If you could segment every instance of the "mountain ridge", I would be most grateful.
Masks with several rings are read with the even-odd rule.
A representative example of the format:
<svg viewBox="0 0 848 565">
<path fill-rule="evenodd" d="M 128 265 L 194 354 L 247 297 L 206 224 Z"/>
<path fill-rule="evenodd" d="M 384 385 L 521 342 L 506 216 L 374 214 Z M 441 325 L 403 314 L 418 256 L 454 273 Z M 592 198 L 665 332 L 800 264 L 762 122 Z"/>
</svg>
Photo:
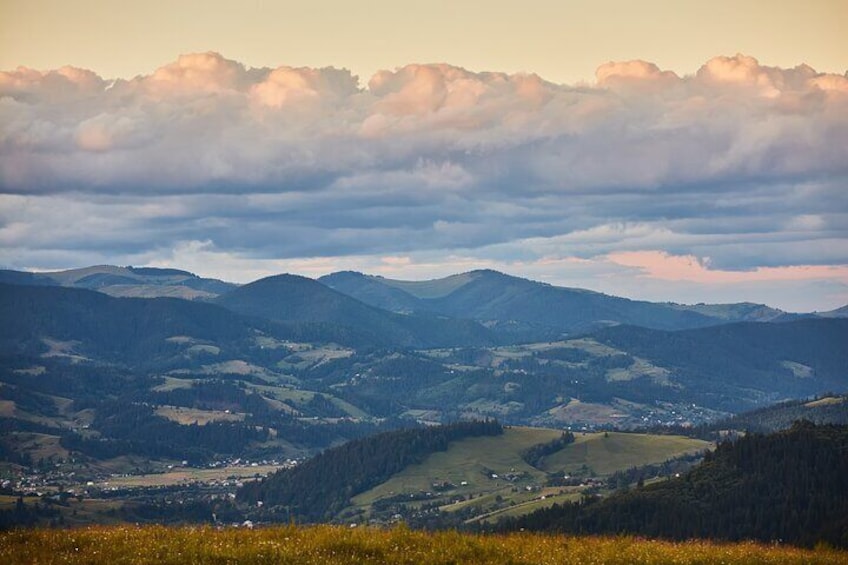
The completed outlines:
<svg viewBox="0 0 848 565">
<path fill-rule="evenodd" d="M 296 275 L 284 274 L 264 278 L 242 286 L 215 299 L 215 303 L 242 314 L 284 322 L 308 322 L 333 323 L 352 328 L 371 336 L 377 344 L 407 347 L 437 347 L 465 343 L 477 345 L 491 345 L 497 341 L 491 332 L 475 322 L 434 317 L 408 316 L 390 312 L 367 304 L 312 279 Z"/>
<path fill-rule="evenodd" d="M 594 330 L 605 325 L 628 324 L 658 329 L 685 329 L 754 319 L 764 321 L 777 320 L 787 314 L 765 305 L 749 303 L 711 305 L 686 305 L 632 300 L 584 289 L 561 287 L 489 270 L 476 270 L 429 281 L 401 281 L 349 271 L 334 273 L 318 278 L 320 282 L 374 306 L 396 311 L 413 312 L 427 311 L 448 316 L 474 319 L 488 326 L 517 326 L 531 338 L 545 338 L 557 333 L 571 334 Z"/>
<path fill-rule="evenodd" d="M 142 267 L 106 265 L 97 265 L 81 268 L 57 271 L 35 272 L 0 270 L 0 282 L 15 284 L 46 286 L 57 286 L 95 290 L 111 296 L 144 298 L 169 297 L 193 300 L 207 300 L 233 289 L 238 285 L 216 279 L 204 278 L 188 271 L 170 268 Z"/>
<path fill-rule="evenodd" d="M 681 325 L 687 327 L 737 321 L 781 321 L 803 317 L 848 317 L 848 305 L 828 311 L 801 313 L 789 313 L 767 305 L 752 302 L 688 304 L 635 300 L 576 287 L 565 287 L 512 275 L 491 269 L 477 269 L 440 278 L 420 280 L 399 280 L 352 270 L 335 272 L 313 279 L 369 305 L 393 312 L 408 314 L 425 311 L 451 317 L 469 318 L 460 312 L 449 312 L 456 307 L 448 296 L 479 280 L 498 280 L 512 284 L 522 284 L 529 288 L 548 288 L 556 292 L 597 299 L 608 299 L 631 307 L 650 305 L 660 310 L 673 310 L 698 314 L 704 317 L 692 316 Z M 0 269 L 0 283 L 36 286 L 60 286 L 89 289 L 119 297 L 170 297 L 194 300 L 212 300 L 243 285 L 218 279 L 201 277 L 189 271 L 177 268 L 122 266 L 104 264 L 64 270 L 46 271 L 27 271 Z M 638 323 L 638 320 L 621 320 L 614 323 Z"/>
</svg>

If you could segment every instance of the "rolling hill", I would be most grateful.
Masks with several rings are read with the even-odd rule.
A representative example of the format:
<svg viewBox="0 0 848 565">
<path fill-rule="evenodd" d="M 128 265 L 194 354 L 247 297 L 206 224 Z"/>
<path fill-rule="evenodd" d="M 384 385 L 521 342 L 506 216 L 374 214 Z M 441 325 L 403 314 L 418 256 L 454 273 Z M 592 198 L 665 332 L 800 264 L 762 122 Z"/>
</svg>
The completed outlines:
<svg viewBox="0 0 848 565">
<path fill-rule="evenodd" d="M 532 447 L 548 444 L 564 435 L 562 430 L 520 427 L 503 428 L 494 421 L 465 423 L 388 432 L 330 449 L 301 466 L 280 472 L 262 481 L 245 486 L 239 493 L 239 501 L 255 504 L 259 499 L 264 502 L 256 519 L 274 519 L 280 515 L 310 521 L 376 521 L 383 523 L 398 519 L 398 515 L 408 522 L 458 525 L 524 513 L 559 502 L 576 498 L 614 473 L 633 467 L 656 464 L 685 455 L 698 455 L 711 446 L 709 442 L 679 436 L 617 433 L 581 434 L 555 449 L 543 464 L 529 460 L 527 453 Z M 562 477 L 564 472 L 575 478 L 567 486 L 551 484 Z"/>
</svg>

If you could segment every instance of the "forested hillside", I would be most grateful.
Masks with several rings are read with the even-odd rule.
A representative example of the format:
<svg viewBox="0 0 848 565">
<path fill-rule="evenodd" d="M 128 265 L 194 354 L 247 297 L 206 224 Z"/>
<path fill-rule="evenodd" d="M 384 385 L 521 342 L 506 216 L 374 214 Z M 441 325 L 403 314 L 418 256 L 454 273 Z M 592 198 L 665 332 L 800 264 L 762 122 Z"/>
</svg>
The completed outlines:
<svg viewBox="0 0 848 565">
<path fill-rule="evenodd" d="M 598 342 L 620 349 L 672 371 L 677 382 L 687 388 L 694 402 L 729 412 L 737 412 L 749 408 L 756 395 L 751 391 L 777 392 L 788 398 L 805 397 L 831 390 L 840 391 L 845 390 L 848 361 L 848 319 L 802 319 L 783 323 L 741 323 L 673 332 L 625 326 L 607 328 L 592 335 Z M 780 400 L 778 396 L 771 398 L 772 402 Z"/>
<path fill-rule="evenodd" d="M 760 433 L 770 433 L 791 427 L 795 421 L 805 420 L 818 424 L 835 424 L 848 425 L 848 395 L 826 396 L 812 400 L 793 400 L 735 415 L 730 418 L 721 420 L 711 424 L 709 428 L 715 430 L 736 430 Z"/>
<path fill-rule="evenodd" d="M 618 493 L 604 500 L 588 499 L 578 504 L 558 505 L 503 524 L 503 529 L 512 530 L 520 528 L 586 534 L 615 533 L 675 539 L 704 538 L 732 540 L 754 539 L 811 546 L 821 541 L 848 548 L 848 427 L 832 425 L 817 426 L 808 422 L 800 422 L 788 430 L 768 436 L 752 434 L 733 442 L 723 443 L 697 467 L 681 477 Z"/>
<path fill-rule="evenodd" d="M 451 425 L 389 432 L 349 442 L 339 447 L 328 450 L 292 469 L 282 470 L 262 481 L 245 485 L 238 494 L 238 501 L 250 503 L 262 501 L 265 511 L 257 514 L 278 520 L 289 516 L 311 522 L 331 519 L 349 503 L 352 497 L 381 483 L 410 464 L 421 462 L 429 454 L 447 449 L 449 442 L 466 437 L 486 435 L 500 435 L 503 431 L 501 425 L 495 421 L 485 421 L 456 423 Z"/>
<path fill-rule="evenodd" d="M 115 298 L 88 290 L 48 286 L 0 285 L 0 354 L 8 356 L 37 356 L 45 354 L 56 356 L 74 354 L 84 358 L 108 361 L 124 365 L 166 366 L 183 353 L 184 346 L 170 337 L 185 336 L 208 343 L 225 350 L 248 346 L 256 327 L 272 330 L 270 322 L 247 320 L 223 308 L 211 304 L 168 298 L 143 299 Z M 67 343 L 62 351 L 51 352 L 46 339 Z"/>
</svg>

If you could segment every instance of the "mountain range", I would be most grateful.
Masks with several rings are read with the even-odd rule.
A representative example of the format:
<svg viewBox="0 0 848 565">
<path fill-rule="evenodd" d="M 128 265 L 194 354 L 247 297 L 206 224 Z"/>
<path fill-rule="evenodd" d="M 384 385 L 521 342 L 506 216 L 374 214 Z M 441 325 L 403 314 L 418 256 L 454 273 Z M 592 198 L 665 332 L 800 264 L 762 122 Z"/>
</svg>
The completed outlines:
<svg viewBox="0 0 848 565">
<path fill-rule="evenodd" d="M 345 327 L 375 345 L 383 346 L 420 347 L 440 347 L 460 345 L 494 345 L 497 341 L 495 334 L 474 321 L 452 318 L 438 317 L 428 313 L 409 315 L 397 314 L 362 302 L 311 279 L 294 275 L 279 275 L 262 279 L 238 288 L 216 298 L 214 302 L 242 315 L 268 319 L 278 322 L 311 322 Z"/>
<path fill-rule="evenodd" d="M 168 297 L 191 299 L 211 298 L 235 288 L 237 285 L 215 279 L 203 278 L 184 270 L 143 267 L 101 265 L 77 269 L 48 272 L 29 272 L 10 270 L 0 270 L 0 283 L 47 286 L 60 286 L 93 290 L 114 296 L 143 298 Z"/>
<path fill-rule="evenodd" d="M 489 270 L 479 270 L 430 281 L 399 281 L 352 272 L 340 272 L 321 277 L 320 282 L 371 305 L 393 311 L 413 313 L 428 312 L 452 317 L 473 319 L 492 327 L 531 339 L 593 330 L 603 326 L 625 324 L 660 329 L 685 329 L 738 321 L 772 321 L 793 318 L 784 312 L 762 305 L 746 303 L 726 305 L 683 305 L 630 300 L 581 289 L 558 287 Z"/>
<path fill-rule="evenodd" d="M 389 343 L 417 346 L 433 344 L 433 334 L 443 343 L 461 337 L 480 343 L 530 342 L 590 331 L 606 326 L 625 324 L 657 329 L 675 330 L 746 321 L 784 321 L 806 317 L 848 317 L 848 306 L 822 313 L 792 314 L 761 304 L 749 303 L 688 305 L 631 300 L 582 289 L 559 287 L 490 270 L 479 270 L 427 281 L 401 281 L 349 271 L 328 274 L 315 281 L 294 275 L 271 276 L 242 286 L 214 279 L 204 278 L 179 269 L 103 265 L 70 270 L 38 273 L 0 269 L 0 283 L 79 288 L 93 290 L 113 296 L 146 298 L 167 297 L 216 302 L 240 313 L 288 321 L 325 323 L 357 327 L 372 339 L 381 340 L 389 330 L 394 337 Z M 472 320 L 486 326 L 487 332 L 467 324 L 461 329 L 449 329 L 437 319 Z M 444 334 L 458 331 L 459 337 L 443 339 Z M 430 337 L 416 336 L 416 332 L 431 333 Z M 340 294 L 355 299 L 346 301 Z"/>
<path fill-rule="evenodd" d="M 629 300 L 584 290 L 562 288 L 490 271 L 477 271 L 431 281 L 407 282 L 346 272 L 315 279 L 281 274 L 240 286 L 202 278 L 180 270 L 127 267 L 95 267 L 49 274 L 9 271 L 0 275 L 0 420 L 7 432 L 0 439 L 0 455 L 21 456 L 24 433 L 37 432 L 48 445 L 87 450 L 91 454 L 174 454 L 159 443 L 162 437 L 183 437 L 186 458 L 269 453 L 303 454 L 404 421 L 433 423 L 492 416 L 508 424 L 586 428 L 701 424 L 774 402 L 848 390 L 848 323 L 839 310 L 823 315 L 792 315 L 756 304 L 686 306 Z M 202 431 L 187 428 L 190 418 L 216 425 Z M 151 298 L 128 298 L 126 293 L 160 294 Z M 143 415 L 144 428 L 124 420 Z"/>
</svg>

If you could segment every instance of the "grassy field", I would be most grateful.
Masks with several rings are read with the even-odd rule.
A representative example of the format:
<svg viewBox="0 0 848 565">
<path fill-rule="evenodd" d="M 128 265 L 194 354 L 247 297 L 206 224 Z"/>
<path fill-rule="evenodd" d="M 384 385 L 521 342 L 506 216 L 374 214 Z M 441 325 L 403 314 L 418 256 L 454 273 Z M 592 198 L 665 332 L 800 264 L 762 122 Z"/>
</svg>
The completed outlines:
<svg viewBox="0 0 848 565">
<path fill-rule="evenodd" d="M 812 401 L 805 404 L 806 407 L 813 408 L 819 406 L 838 404 L 846 403 L 846 397 L 826 397 L 818 400 Z"/>
<path fill-rule="evenodd" d="M 600 476 L 605 475 L 634 466 L 658 463 L 683 454 L 701 452 L 711 446 L 710 442 L 679 436 L 654 435 L 610 432 L 600 433 L 578 434 L 574 443 L 563 450 L 544 459 L 542 465 L 544 470 L 550 472 L 560 471 L 578 473 L 585 468 Z"/>
<path fill-rule="evenodd" d="M 469 438 L 451 443 L 448 451 L 431 454 L 423 463 L 410 466 L 375 488 L 354 498 L 354 506 L 366 506 L 378 499 L 397 494 L 432 490 L 432 483 L 447 481 L 459 486 L 459 494 L 473 493 L 477 496 L 510 488 L 512 484 L 499 477 L 510 472 L 525 472 L 528 476 L 527 482 L 544 482 L 545 475 L 522 460 L 521 452 L 531 446 L 553 440 L 560 436 L 561 431 L 538 428 L 511 427 L 505 430 L 503 436 Z M 492 473 L 497 474 L 498 478 L 491 478 Z"/>
<path fill-rule="evenodd" d="M 153 391 L 158 392 L 166 392 L 177 389 L 190 388 L 194 385 L 194 380 L 171 377 L 165 376 L 163 380 L 162 384 L 152 388 Z"/>
<path fill-rule="evenodd" d="M 562 430 L 540 428 L 510 427 L 501 436 L 469 438 L 452 443 L 447 451 L 434 453 L 419 464 L 411 465 L 382 484 L 353 498 L 352 507 L 371 516 L 371 505 L 382 499 L 431 492 L 433 497 L 423 500 L 410 500 L 408 505 L 415 507 L 425 502 L 439 504 L 441 511 L 451 513 L 475 507 L 477 516 L 469 521 L 489 521 L 525 513 L 557 503 L 579 499 L 583 486 L 538 490 L 546 484 L 548 473 L 560 471 L 574 474 L 603 476 L 635 466 L 660 462 L 685 453 L 699 452 L 710 446 L 708 442 L 677 436 L 659 436 L 619 433 L 598 433 L 578 434 L 574 443 L 544 459 L 540 468 L 531 467 L 522 458 L 522 453 L 529 447 L 558 438 Z M 434 492 L 434 485 L 447 482 L 455 486 L 441 494 Z M 456 501 L 459 496 L 467 500 Z"/>
<path fill-rule="evenodd" d="M 522 493 L 518 496 L 511 496 L 510 501 L 516 504 L 491 511 L 471 519 L 467 523 L 494 523 L 503 518 L 516 517 L 556 504 L 562 504 L 568 502 L 578 502 L 582 495 L 578 489 L 571 489 L 549 488 L 540 493 Z M 461 504 L 466 504 L 475 500 L 462 502 Z"/>
<path fill-rule="evenodd" d="M 120 526 L 56 530 L 18 530 L 0 533 L 0 562 L 9 564 L 26 563 L 147 563 L 170 564 L 195 563 L 281 563 L 307 565 L 314 564 L 447 564 L 466 563 L 494 565 L 545 564 L 745 564 L 848 564 L 848 552 L 826 549 L 806 550 L 789 547 L 748 543 L 723 544 L 701 541 L 676 543 L 621 537 L 593 537 L 585 538 L 523 533 L 499 536 L 486 536 L 448 532 L 426 533 L 401 527 L 387 530 L 322 526 L 305 528 L 291 526 L 254 529 L 168 528 L 159 526 L 141 527 Z"/>
<path fill-rule="evenodd" d="M 495 491 L 510 485 L 500 476 L 510 472 L 525 473 L 529 482 L 543 482 L 546 474 L 527 464 L 521 457 L 522 452 L 531 446 L 558 438 L 563 433 L 559 430 L 539 428 L 512 427 L 506 429 L 502 436 L 469 438 L 452 443 L 447 451 L 434 453 L 422 463 L 410 466 L 379 486 L 354 498 L 356 504 L 369 504 L 375 500 L 391 494 L 429 490 L 434 482 L 448 481 L 458 485 L 466 481 L 467 491 L 479 494 Z M 620 433 L 591 433 L 577 435 L 574 443 L 563 450 L 544 459 L 542 471 L 577 470 L 584 464 L 598 474 L 603 475 L 634 466 L 660 462 L 681 454 L 702 451 L 711 445 L 707 442 L 680 436 L 666 436 Z M 499 475 L 498 480 L 491 477 L 492 472 Z"/>
</svg>

